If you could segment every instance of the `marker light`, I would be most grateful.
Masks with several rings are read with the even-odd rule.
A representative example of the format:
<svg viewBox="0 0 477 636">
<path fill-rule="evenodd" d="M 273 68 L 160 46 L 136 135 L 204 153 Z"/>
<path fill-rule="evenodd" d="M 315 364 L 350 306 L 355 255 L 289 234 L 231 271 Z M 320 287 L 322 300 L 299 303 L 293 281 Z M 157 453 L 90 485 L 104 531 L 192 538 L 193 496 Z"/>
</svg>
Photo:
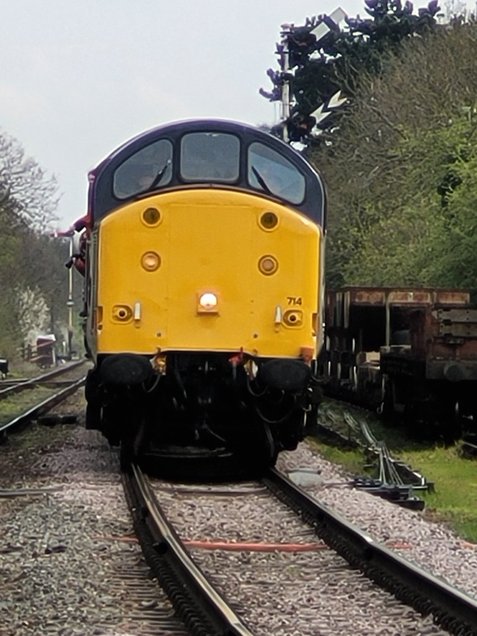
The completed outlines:
<svg viewBox="0 0 477 636">
<path fill-rule="evenodd" d="M 161 212 L 156 208 L 150 207 L 145 209 L 142 214 L 142 218 L 143 222 L 147 225 L 152 226 L 158 225 L 161 220 Z"/>
<path fill-rule="evenodd" d="M 217 309 L 218 299 L 215 293 L 209 292 L 205 292 L 199 296 L 198 307 L 198 312 L 216 313 Z"/>
<path fill-rule="evenodd" d="M 155 252 L 150 251 L 143 254 L 141 260 L 141 264 L 144 269 L 148 271 L 154 271 L 158 269 L 161 263 L 160 256 Z"/>
<path fill-rule="evenodd" d="M 262 214 L 259 220 L 259 223 L 262 229 L 270 231 L 276 228 L 278 224 L 278 216 L 274 212 L 268 211 Z"/>
<path fill-rule="evenodd" d="M 278 262 L 276 258 L 270 255 L 266 255 L 261 257 L 258 264 L 258 267 L 261 273 L 268 276 L 273 274 L 277 271 L 278 267 Z"/>
</svg>

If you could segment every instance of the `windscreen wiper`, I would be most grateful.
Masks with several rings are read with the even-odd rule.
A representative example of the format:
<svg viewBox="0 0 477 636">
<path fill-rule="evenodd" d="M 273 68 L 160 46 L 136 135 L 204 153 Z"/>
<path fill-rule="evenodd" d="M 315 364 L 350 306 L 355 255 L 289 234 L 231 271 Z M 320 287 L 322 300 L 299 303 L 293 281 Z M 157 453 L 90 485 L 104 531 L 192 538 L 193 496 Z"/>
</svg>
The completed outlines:
<svg viewBox="0 0 477 636">
<path fill-rule="evenodd" d="M 171 159 L 167 160 L 163 167 L 160 169 L 150 185 L 145 191 L 149 191 L 153 189 L 159 184 L 167 169 L 171 163 Z"/>
<path fill-rule="evenodd" d="M 269 194 L 273 195 L 273 193 L 262 176 L 254 166 L 252 166 L 251 169 L 255 176 L 259 184 L 262 188 L 263 190 Z"/>
</svg>

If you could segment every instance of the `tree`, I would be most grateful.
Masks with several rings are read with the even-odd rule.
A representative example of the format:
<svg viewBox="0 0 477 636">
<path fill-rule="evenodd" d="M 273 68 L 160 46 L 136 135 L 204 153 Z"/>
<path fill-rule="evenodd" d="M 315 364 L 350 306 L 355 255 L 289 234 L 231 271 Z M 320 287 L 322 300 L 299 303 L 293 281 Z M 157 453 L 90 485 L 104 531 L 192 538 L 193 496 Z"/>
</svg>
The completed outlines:
<svg viewBox="0 0 477 636">
<path fill-rule="evenodd" d="M 35 160 L 26 156 L 23 148 L 15 139 L 5 134 L 0 133 L 0 209 L 3 213 L 12 214 L 26 221 L 31 229 L 42 231 L 56 219 L 55 212 L 58 203 L 56 179 L 52 176 L 48 176 Z"/>
<path fill-rule="evenodd" d="M 307 20 L 304 26 L 287 28 L 283 34 L 283 41 L 278 50 L 280 57 L 280 72 L 269 69 L 268 74 L 274 86 L 271 92 L 261 90 L 262 95 L 273 101 L 282 99 L 282 86 L 289 83 L 292 99 L 290 116 L 285 123 L 289 140 L 307 143 L 320 143 L 328 138 L 322 131 L 333 132 L 340 118 L 341 111 L 326 108 L 333 96 L 340 90 L 347 98 L 353 98 L 360 85 L 361 74 L 366 73 L 378 77 L 385 72 L 389 54 L 399 52 L 403 44 L 415 36 L 421 37 L 436 28 L 435 16 L 439 10 L 437 0 L 431 0 L 427 6 L 414 13 L 412 3 L 407 0 L 404 5 L 398 0 L 365 0 L 365 11 L 371 18 L 346 18 L 343 29 L 330 16 L 322 15 Z M 315 110 L 323 105 L 326 109 L 318 115 Z M 279 134 L 283 126 L 279 126 L 274 130 Z"/>
<path fill-rule="evenodd" d="M 330 203 L 328 253 L 328 282 L 334 286 L 345 283 L 368 284 L 388 284 L 475 285 L 474 245 L 473 241 L 476 187 L 472 171 L 475 167 L 475 138 L 477 95 L 477 70 L 474 62 L 477 51 L 477 29 L 475 24 L 456 24 L 410 41 L 398 54 L 391 54 L 386 61 L 387 72 L 378 77 L 371 73 L 362 74 L 353 102 L 341 118 L 339 131 L 331 146 L 322 146 L 314 150 L 312 159 L 323 172 L 328 185 Z"/>
<path fill-rule="evenodd" d="M 3 300 L 0 304 L 0 354 L 13 356 L 33 319 L 37 321 L 38 330 L 44 327 L 42 323 L 46 305 L 49 313 L 60 314 L 59 297 L 66 298 L 66 293 L 58 295 L 58 291 L 66 283 L 66 276 L 61 269 L 66 255 L 59 256 L 58 245 L 47 238 L 55 219 L 54 215 L 58 199 L 55 179 L 46 175 L 45 171 L 32 159 L 25 156 L 24 150 L 16 140 L 5 134 L 0 134 L 0 285 Z M 35 315 L 34 307 L 39 308 Z"/>
</svg>

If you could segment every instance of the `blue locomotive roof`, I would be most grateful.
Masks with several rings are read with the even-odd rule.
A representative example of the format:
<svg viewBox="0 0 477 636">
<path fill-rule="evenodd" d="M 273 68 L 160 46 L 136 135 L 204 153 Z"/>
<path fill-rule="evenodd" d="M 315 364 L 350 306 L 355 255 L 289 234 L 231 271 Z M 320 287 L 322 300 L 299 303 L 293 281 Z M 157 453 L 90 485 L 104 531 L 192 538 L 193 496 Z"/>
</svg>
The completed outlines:
<svg viewBox="0 0 477 636">
<path fill-rule="evenodd" d="M 200 186 L 243 189 L 280 200 L 303 213 L 322 226 L 325 220 L 325 189 L 320 176 L 299 153 L 279 139 L 266 132 L 244 123 L 215 119 L 198 119 L 170 123 L 145 132 L 124 143 L 107 157 L 90 173 L 89 212 L 93 224 L 126 201 L 167 189 L 187 188 Z"/>
</svg>

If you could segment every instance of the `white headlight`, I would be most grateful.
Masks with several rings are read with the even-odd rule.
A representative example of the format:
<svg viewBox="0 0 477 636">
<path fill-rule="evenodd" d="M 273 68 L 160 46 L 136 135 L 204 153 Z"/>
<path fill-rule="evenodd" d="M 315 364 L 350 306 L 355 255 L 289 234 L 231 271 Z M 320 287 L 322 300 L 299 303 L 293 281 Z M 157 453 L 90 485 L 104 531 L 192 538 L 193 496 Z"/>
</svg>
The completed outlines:
<svg viewBox="0 0 477 636">
<path fill-rule="evenodd" d="M 199 299 L 199 304 L 202 309 L 209 310 L 214 309 L 217 305 L 218 300 L 216 295 L 210 292 L 206 292 L 201 295 Z"/>
</svg>

